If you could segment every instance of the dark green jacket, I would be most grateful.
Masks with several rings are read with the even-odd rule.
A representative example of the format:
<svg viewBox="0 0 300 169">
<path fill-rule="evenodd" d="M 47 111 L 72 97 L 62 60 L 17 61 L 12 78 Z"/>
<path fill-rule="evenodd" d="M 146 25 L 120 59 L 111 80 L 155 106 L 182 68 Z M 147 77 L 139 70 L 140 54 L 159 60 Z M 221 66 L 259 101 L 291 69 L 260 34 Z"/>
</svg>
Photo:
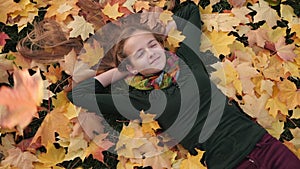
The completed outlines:
<svg viewBox="0 0 300 169">
<path fill-rule="evenodd" d="M 175 15 L 174 18 L 177 24 L 178 29 L 182 31 L 186 38 L 182 43 L 176 54 L 180 57 L 180 70 L 177 82 L 169 87 L 161 90 L 143 91 L 128 87 L 120 92 L 118 83 L 105 87 L 96 80 L 92 78 L 82 82 L 75 87 L 72 92 L 68 93 L 68 97 L 74 104 L 84 107 L 105 117 L 108 114 L 119 114 L 128 119 L 135 119 L 139 118 L 139 111 L 143 110 L 147 113 L 157 114 L 157 119 L 163 130 L 180 142 L 183 146 L 192 152 L 195 147 L 199 148 L 206 151 L 205 160 L 209 169 L 228 169 L 233 168 L 251 152 L 257 142 L 266 132 L 263 128 L 258 125 L 251 120 L 234 104 L 229 101 L 211 82 L 204 63 L 209 62 L 209 57 L 205 54 L 199 52 L 201 29 L 199 10 L 197 6 L 190 2 L 183 4 L 174 10 Z"/>
</svg>

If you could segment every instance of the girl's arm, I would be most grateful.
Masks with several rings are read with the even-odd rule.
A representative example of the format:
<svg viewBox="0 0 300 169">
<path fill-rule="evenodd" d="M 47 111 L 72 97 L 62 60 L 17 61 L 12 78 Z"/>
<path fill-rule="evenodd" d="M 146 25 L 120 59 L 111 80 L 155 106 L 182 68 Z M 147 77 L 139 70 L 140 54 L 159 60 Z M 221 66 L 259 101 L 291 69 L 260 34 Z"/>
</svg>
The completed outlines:
<svg viewBox="0 0 300 169">
<path fill-rule="evenodd" d="M 111 69 L 94 77 L 97 80 L 105 87 L 119 80 L 123 79 L 129 75 L 130 73 L 126 71 L 127 72 L 121 72 L 117 69 L 119 68 L 115 68 Z"/>
</svg>

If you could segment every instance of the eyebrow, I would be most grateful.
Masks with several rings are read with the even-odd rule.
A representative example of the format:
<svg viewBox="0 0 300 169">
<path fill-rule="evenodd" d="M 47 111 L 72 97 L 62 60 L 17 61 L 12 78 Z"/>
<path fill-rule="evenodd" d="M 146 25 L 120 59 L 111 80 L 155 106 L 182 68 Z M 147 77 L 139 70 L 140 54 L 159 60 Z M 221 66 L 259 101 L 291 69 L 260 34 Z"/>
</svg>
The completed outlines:
<svg viewBox="0 0 300 169">
<path fill-rule="evenodd" d="M 154 39 L 156 38 L 152 39 L 149 41 L 148 41 L 147 45 L 151 44 L 151 43 L 157 39 Z M 143 49 L 141 48 L 137 50 L 134 54 L 135 55 L 140 51 Z"/>
</svg>

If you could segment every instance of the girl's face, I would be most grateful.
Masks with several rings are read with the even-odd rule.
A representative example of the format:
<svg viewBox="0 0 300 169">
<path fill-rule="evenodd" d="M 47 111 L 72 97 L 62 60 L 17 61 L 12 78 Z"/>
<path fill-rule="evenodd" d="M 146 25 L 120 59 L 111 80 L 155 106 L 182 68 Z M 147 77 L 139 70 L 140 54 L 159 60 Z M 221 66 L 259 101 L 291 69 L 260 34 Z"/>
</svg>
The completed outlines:
<svg viewBox="0 0 300 169">
<path fill-rule="evenodd" d="M 128 71 L 134 74 L 139 73 L 143 75 L 147 75 L 157 73 L 162 70 L 164 69 L 166 62 L 166 56 L 163 48 L 159 42 L 156 39 L 151 32 L 144 31 L 140 30 L 137 30 L 132 36 L 125 41 L 124 46 L 124 51 L 125 55 L 127 55 L 131 64 L 127 66 Z"/>
</svg>

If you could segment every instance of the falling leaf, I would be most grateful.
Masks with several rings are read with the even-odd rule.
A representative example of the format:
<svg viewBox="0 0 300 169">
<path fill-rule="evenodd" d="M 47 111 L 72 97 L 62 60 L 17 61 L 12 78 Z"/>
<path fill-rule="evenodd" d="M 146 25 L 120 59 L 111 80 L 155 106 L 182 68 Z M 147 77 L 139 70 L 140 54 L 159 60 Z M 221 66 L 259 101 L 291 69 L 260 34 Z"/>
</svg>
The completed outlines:
<svg viewBox="0 0 300 169">
<path fill-rule="evenodd" d="M 42 153 L 39 155 L 38 156 L 39 162 L 43 164 L 45 167 L 49 167 L 54 166 L 58 163 L 61 163 L 64 159 L 65 155 L 65 151 L 64 148 L 60 147 L 61 148 L 57 148 L 51 143 L 50 143 L 46 145 L 47 152 L 46 153 Z"/>
<path fill-rule="evenodd" d="M 125 13 L 121 13 L 118 11 L 119 5 L 120 4 L 116 3 L 112 6 L 111 7 L 110 3 L 107 3 L 102 11 L 102 12 L 110 18 L 115 20 L 119 17 L 123 16 L 124 14 Z"/>
<path fill-rule="evenodd" d="M 259 3 L 254 4 L 253 6 L 249 6 L 249 7 L 257 12 L 257 13 L 254 17 L 254 22 L 264 21 L 265 20 L 269 27 L 272 27 L 276 25 L 277 23 L 275 22 L 280 19 L 275 10 L 270 7 L 268 3 L 263 0 L 259 0 Z"/>
<path fill-rule="evenodd" d="M 39 70 L 32 76 L 30 76 L 28 70 L 19 70 L 15 69 L 14 74 L 14 82 L 15 84 L 13 88 L 10 88 L 3 85 L 0 89 L 0 105 L 7 107 L 7 112 L 1 115 L 0 123 L 2 127 L 11 129 L 17 125 L 21 130 L 28 125 L 32 121 L 33 116 L 37 116 L 37 106 L 39 106 L 42 100 L 43 96 L 43 84 L 41 76 Z"/>
<path fill-rule="evenodd" d="M 278 82 L 278 86 L 279 90 L 278 96 L 281 101 L 285 102 L 289 110 L 290 109 L 294 109 L 295 107 L 300 105 L 300 90 L 298 89 L 297 89 L 296 85 L 292 82 L 286 79 L 282 80 L 284 81 Z"/>
<path fill-rule="evenodd" d="M 92 66 L 96 65 L 99 61 L 104 55 L 104 50 L 101 46 L 98 41 L 94 40 L 93 41 L 92 43 L 85 43 L 84 46 L 85 53 L 84 53 L 80 55 L 79 54 L 79 58 L 90 66 Z"/>
<path fill-rule="evenodd" d="M 82 16 L 74 16 L 74 21 L 71 21 L 67 26 L 68 28 L 72 28 L 72 31 L 70 33 L 70 37 L 74 37 L 81 36 L 81 37 L 83 41 L 87 39 L 89 36 L 89 34 L 94 34 L 94 30 L 93 25 L 87 22 L 86 21 Z"/>
<path fill-rule="evenodd" d="M 65 109 L 61 108 L 56 108 L 46 115 L 46 116 L 41 125 L 38 129 L 32 141 L 32 143 L 33 143 L 37 142 L 40 137 L 41 141 L 41 145 L 48 146 L 46 145 L 51 144 L 55 142 L 55 132 L 57 132 L 58 133 L 60 137 L 68 138 L 70 134 L 69 120 L 68 119 L 63 113 L 62 111 Z"/>
<path fill-rule="evenodd" d="M 16 167 L 20 169 L 32 169 L 34 168 L 33 163 L 38 161 L 38 159 L 35 155 L 30 153 L 31 152 L 23 152 L 18 148 L 12 148 L 7 151 L 9 155 L 2 161 L 1 160 L 1 165 L 5 165 L 9 164 L 11 166 Z"/>
<path fill-rule="evenodd" d="M 292 44 L 286 45 L 285 42 L 285 38 L 283 37 L 279 39 L 277 43 L 275 43 L 275 48 L 279 57 L 285 61 L 291 61 L 297 56 L 293 51 L 295 48 L 296 47 Z"/>
</svg>

